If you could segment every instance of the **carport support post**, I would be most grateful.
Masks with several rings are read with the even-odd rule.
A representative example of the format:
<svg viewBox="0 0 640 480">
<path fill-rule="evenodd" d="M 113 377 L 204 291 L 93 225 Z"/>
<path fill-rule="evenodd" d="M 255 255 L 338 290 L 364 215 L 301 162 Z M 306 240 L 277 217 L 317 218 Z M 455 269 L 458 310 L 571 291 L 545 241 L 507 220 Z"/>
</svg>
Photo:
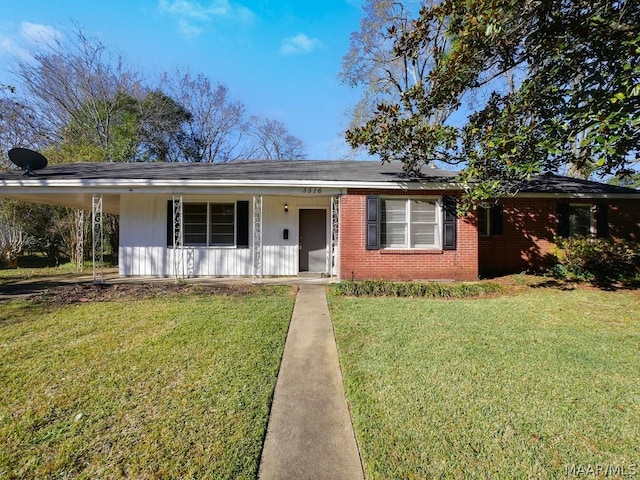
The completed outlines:
<svg viewBox="0 0 640 480">
<path fill-rule="evenodd" d="M 104 246 L 103 223 L 103 200 L 102 195 L 94 194 L 92 198 L 92 255 L 93 277 L 93 283 L 96 284 L 104 282 L 104 270 L 103 259 Z"/>
<path fill-rule="evenodd" d="M 263 254 L 262 219 L 263 214 L 262 207 L 262 196 L 253 196 L 253 225 L 252 248 L 252 283 L 262 283 L 263 269 Z"/>
<path fill-rule="evenodd" d="M 173 220 L 173 263 L 175 280 L 177 284 L 180 279 L 184 277 L 184 247 L 183 224 L 183 197 L 180 195 L 174 195 L 172 204 L 173 208 L 172 216 Z"/>
</svg>

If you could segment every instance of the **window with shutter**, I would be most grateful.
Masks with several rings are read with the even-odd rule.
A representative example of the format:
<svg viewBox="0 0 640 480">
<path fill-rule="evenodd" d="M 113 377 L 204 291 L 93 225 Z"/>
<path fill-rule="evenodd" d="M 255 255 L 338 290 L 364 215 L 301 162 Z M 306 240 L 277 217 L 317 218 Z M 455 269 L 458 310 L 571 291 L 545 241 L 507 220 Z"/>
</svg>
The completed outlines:
<svg viewBox="0 0 640 480">
<path fill-rule="evenodd" d="M 249 248 L 249 210 L 247 201 L 224 203 L 211 203 L 203 202 L 193 203 L 184 202 L 182 211 L 183 233 L 183 245 L 188 246 L 207 246 Z M 167 246 L 173 246 L 173 201 L 167 201 Z"/>
<path fill-rule="evenodd" d="M 562 203 L 557 206 L 558 229 L 557 232 L 558 236 L 564 237 L 575 236 L 605 238 L 609 236 L 608 213 L 608 204 L 572 204 Z"/>
<path fill-rule="evenodd" d="M 381 198 L 379 202 L 380 216 L 380 248 L 422 249 L 438 249 L 442 247 L 441 231 L 442 227 L 441 219 L 442 217 L 439 199 L 396 198 Z"/>
</svg>

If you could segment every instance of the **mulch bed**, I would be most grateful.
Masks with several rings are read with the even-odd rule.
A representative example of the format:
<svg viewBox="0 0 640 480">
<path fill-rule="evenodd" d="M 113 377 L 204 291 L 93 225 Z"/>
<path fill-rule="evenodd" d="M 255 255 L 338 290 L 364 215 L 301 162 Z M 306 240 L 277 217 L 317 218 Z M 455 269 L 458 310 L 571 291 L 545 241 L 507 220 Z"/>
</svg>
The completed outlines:
<svg viewBox="0 0 640 480">
<path fill-rule="evenodd" d="M 151 283 L 79 284 L 61 285 L 50 288 L 46 288 L 26 298 L 31 301 L 42 302 L 52 307 L 89 302 L 114 302 L 128 300 L 136 300 L 161 297 L 177 297 L 189 295 L 211 296 L 209 295 L 239 297 L 252 295 L 265 288 L 257 285 L 191 284 L 179 284 L 167 282 Z"/>
</svg>

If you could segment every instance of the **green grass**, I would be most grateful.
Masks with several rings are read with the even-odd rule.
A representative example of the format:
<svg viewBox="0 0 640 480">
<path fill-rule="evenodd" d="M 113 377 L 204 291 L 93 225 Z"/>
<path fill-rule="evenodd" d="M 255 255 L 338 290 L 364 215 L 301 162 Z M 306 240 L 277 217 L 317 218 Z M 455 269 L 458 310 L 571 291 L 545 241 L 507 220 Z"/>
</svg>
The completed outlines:
<svg viewBox="0 0 640 480">
<path fill-rule="evenodd" d="M 82 272 L 78 272 L 76 264 L 66 263 L 58 266 L 40 267 L 36 268 L 26 267 L 20 267 L 12 269 L 0 268 L 0 285 L 23 280 L 32 280 L 51 277 L 59 277 L 85 275 L 92 275 L 92 265 L 89 263 L 85 263 L 84 268 Z M 112 267 L 105 266 L 104 269 L 118 271 Z"/>
<path fill-rule="evenodd" d="M 599 464 L 637 466 L 640 462 L 640 296 L 637 292 L 607 292 L 581 289 L 569 291 L 531 287 L 511 296 L 470 300 L 436 300 L 383 298 L 346 298 L 333 295 L 329 298 L 346 390 L 366 475 L 368 479 L 412 478 L 564 478 L 569 468 Z"/>
<path fill-rule="evenodd" d="M 19 301 L 0 303 L 0 478 L 256 478 L 269 409 L 294 300 L 291 288 L 263 288 L 250 297 L 173 297 L 111 303 L 86 303 L 57 308 Z"/>
</svg>

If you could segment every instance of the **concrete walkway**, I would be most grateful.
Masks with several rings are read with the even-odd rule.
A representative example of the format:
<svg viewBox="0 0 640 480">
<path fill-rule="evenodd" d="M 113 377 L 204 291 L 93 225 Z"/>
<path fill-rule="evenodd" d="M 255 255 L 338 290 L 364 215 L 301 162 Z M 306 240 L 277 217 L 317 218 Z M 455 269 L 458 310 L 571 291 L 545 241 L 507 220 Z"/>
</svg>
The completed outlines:
<svg viewBox="0 0 640 480">
<path fill-rule="evenodd" d="M 259 480 L 290 479 L 315 479 L 350 480 L 363 479 L 362 467 L 346 402 L 333 331 L 323 285 L 301 285 L 296 300 L 275 390 L 274 399 L 259 471 Z"/>
</svg>

